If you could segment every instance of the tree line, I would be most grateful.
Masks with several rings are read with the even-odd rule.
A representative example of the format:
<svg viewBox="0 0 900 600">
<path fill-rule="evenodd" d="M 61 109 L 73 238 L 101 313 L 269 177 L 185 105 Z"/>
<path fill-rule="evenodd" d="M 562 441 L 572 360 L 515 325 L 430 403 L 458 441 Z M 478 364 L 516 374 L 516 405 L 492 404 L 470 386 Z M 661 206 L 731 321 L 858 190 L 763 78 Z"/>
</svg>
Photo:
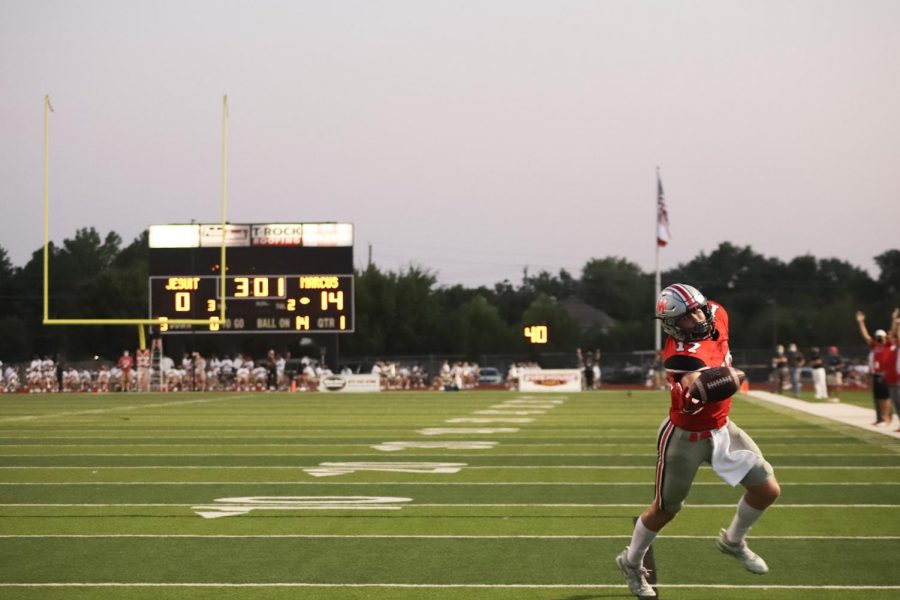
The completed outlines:
<svg viewBox="0 0 900 600">
<path fill-rule="evenodd" d="M 489 286 L 438 285 L 436 274 L 426 266 L 414 264 L 398 271 L 382 270 L 375 263 L 355 273 L 356 332 L 340 337 L 342 356 L 437 354 L 476 357 L 485 354 L 525 354 L 535 350 L 522 333 L 525 325 L 547 324 L 550 336 L 542 352 L 573 352 L 579 347 L 619 353 L 653 348 L 653 275 L 622 256 L 588 259 L 579 273 L 525 272 L 518 284 L 505 280 Z M 853 315 L 858 308 L 870 315 L 871 329 L 884 326 L 893 307 L 900 304 L 900 250 L 890 249 L 875 257 L 879 272 L 877 278 L 841 259 L 800 256 L 786 262 L 724 241 L 713 252 L 701 254 L 662 273 L 663 284 L 682 282 L 694 284 L 709 297 L 724 304 L 731 315 L 732 338 L 745 348 L 769 348 L 777 341 L 798 343 L 800 347 L 861 344 Z M 149 247 L 146 233 L 126 245 L 115 231 L 102 236 L 93 228 L 82 228 L 60 245 L 50 245 L 50 316 L 79 318 L 102 317 L 132 318 L 148 314 Z M 72 361 L 99 355 L 110 359 L 137 344 L 134 327 L 43 326 L 43 248 L 36 250 L 25 266 L 13 266 L 5 249 L 0 246 L 0 361 L 9 362 L 27 360 L 34 354 L 63 354 Z M 588 325 L 566 306 L 573 299 L 606 313 L 610 319 Z"/>
</svg>

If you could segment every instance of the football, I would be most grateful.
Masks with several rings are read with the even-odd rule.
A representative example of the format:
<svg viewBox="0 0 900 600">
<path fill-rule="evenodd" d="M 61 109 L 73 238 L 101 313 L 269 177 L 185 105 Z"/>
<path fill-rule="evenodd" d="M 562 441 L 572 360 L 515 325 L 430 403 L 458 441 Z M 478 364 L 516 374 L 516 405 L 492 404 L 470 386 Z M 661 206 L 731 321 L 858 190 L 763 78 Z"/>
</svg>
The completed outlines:
<svg viewBox="0 0 900 600">
<path fill-rule="evenodd" d="M 698 375 L 690 385 L 689 392 L 692 397 L 704 403 L 718 402 L 729 398 L 739 391 L 746 377 L 744 371 L 731 367 L 718 367 L 700 371 Z"/>
</svg>

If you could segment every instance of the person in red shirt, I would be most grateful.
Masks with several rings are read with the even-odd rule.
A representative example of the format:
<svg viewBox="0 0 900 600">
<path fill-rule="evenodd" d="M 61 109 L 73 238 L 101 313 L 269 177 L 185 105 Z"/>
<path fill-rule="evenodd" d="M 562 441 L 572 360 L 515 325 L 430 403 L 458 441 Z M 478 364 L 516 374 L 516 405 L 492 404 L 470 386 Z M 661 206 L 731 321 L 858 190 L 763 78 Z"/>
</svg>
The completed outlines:
<svg viewBox="0 0 900 600">
<path fill-rule="evenodd" d="M 876 419 L 873 425 L 880 426 L 890 425 L 892 418 L 889 384 L 886 379 L 887 371 L 890 360 L 890 344 L 887 339 L 887 333 L 883 330 L 879 329 L 875 331 L 874 338 L 870 336 L 865 322 L 866 318 L 862 311 L 856 311 L 856 317 L 860 333 L 871 350 L 871 359 L 870 363 L 873 398 Z"/>
<path fill-rule="evenodd" d="M 889 336 L 889 348 L 884 357 L 886 364 L 886 371 L 885 378 L 889 388 L 890 399 L 893 405 L 894 412 L 900 417 L 900 351 L 900 318 L 900 308 L 895 308 L 892 315 L 892 321 L 891 330 Z M 900 427 L 898 427 L 897 432 L 900 432 Z"/>
<path fill-rule="evenodd" d="M 121 378 L 120 382 L 122 391 L 125 392 L 129 390 L 130 375 L 133 364 L 133 360 L 128 350 L 124 350 L 122 356 L 117 360 L 117 365 L 121 371 Z"/>
<path fill-rule="evenodd" d="M 731 399 L 705 404 L 691 398 L 688 389 L 701 370 L 732 365 L 727 312 L 721 305 L 707 300 L 696 288 L 685 284 L 673 284 L 662 291 L 657 301 L 656 315 L 668 337 L 663 350 L 663 359 L 671 390 L 671 402 L 669 414 L 660 427 L 657 440 L 658 457 L 654 499 L 636 522 L 630 544 L 615 560 L 631 592 L 639 597 L 656 597 L 646 578 L 648 571 L 643 567 L 643 558 L 656 536 L 679 512 L 701 464 L 708 462 L 721 478 L 732 486 L 742 485 L 745 489 L 730 526 L 720 531 L 717 543 L 719 550 L 738 559 L 747 570 L 760 575 L 769 571 L 765 561 L 747 547 L 746 536 L 751 527 L 781 493 L 772 468 L 752 439 L 729 419 Z"/>
</svg>

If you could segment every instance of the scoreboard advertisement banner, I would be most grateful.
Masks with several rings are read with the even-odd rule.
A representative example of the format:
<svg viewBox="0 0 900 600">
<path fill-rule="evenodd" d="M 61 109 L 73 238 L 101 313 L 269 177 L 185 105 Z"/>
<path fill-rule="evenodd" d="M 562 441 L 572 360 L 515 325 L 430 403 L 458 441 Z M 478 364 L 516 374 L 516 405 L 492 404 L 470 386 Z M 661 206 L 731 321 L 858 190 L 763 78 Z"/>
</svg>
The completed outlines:
<svg viewBox="0 0 900 600">
<path fill-rule="evenodd" d="M 278 223 L 274 224 L 227 224 L 224 233 L 226 242 L 225 321 L 219 319 L 223 298 L 221 284 L 221 248 L 223 232 L 221 225 L 200 224 L 152 226 L 149 231 L 150 251 L 149 309 L 151 318 L 174 319 L 214 319 L 210 325 L 160 324 L 159 333 L 348 333 L 354 331 L 353 233 L 351 224 L 329 223 Z"/>
</svg>

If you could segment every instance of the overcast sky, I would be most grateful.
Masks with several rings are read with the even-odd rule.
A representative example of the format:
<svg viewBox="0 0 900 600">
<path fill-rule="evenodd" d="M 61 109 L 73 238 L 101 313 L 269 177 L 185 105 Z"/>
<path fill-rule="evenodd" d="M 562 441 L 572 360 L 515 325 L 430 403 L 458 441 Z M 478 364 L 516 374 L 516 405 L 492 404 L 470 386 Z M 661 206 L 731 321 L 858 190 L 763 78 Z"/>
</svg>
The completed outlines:
<svg viewBox="0 0 900 600">
<path fill-rule="evenodd" d="M 486 0 L 332 1 L 0 0 L 0 244 L 19 267 L 42 245 L 43 96 L 51 96 L 50 157 L 51 240 L 60 241 L 86 225 L 121 234 L 127 244 L 150 224 L 219 221 L 222 95 L 229 96 L 229 221 L 236 222 L 348 221 L 356 224 L 356 264 L 364 265 L 370 243 L 376 264 L 393 270 L 413 262 L 434 269 L 441 283 L 490 284 L 506 278 L 519 283 L 523 268 L 578 271 L 590 257 L 621 256 L 654 270 L 656 167 L 660 167 L 671 221 L 672 243 L 660 253 L 664 269 L 730 241 L 785 260 L 804 254 L 845 259 L 877 275 L 873 256 L 899 246 L 900 210 L 900 3 L 895 0 L 647 1 Z"/>
</svg>

